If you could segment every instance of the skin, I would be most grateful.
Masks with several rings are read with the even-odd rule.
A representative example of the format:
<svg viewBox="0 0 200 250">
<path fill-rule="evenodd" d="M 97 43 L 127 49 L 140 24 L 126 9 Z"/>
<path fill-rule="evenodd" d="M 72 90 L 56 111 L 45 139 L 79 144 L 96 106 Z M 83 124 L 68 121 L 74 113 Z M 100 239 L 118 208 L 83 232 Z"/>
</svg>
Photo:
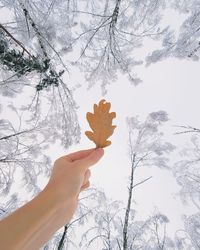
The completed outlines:
<svg viewBox="0 0 200 250">
<path fill-rule="evenodd" d="M 97 163 L 104 154 L 104 150 L 100 148 L 101 149 L 92 149 L 79 151 L 60 158 L 55 161 L 51 176 L 48 183 L 42 192 L 41 192 L 32 200 L 1 221 L 0 222 L 0 249 L 5 250 L 36 250 L 43 246 L 53 235 L 57 230 L 69 222 L 75 212 L 78 203 L 78 199 L 80 192 L 88 188 L 90 184 L 89 179 L 91 174 L 88 168 Z"/>
</svg>

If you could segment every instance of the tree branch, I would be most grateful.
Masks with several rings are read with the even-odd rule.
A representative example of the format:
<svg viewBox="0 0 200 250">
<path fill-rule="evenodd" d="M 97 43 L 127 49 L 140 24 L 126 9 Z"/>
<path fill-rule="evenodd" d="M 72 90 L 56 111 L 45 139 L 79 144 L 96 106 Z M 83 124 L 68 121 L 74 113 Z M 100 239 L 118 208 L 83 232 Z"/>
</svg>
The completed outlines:
<svg viewBox="0 0 200 250">
<path fill-rule="evenodd" d="M 32 58 L 33 57 L 29 51 L 23 46 L 21 42 L 20 42 L 14 37 L 13 36 L 1 23 L 0 25 L 0 29 L 2 29 L 14 42 L 15 40 L 15 43 L 21 47 L 23 51 L 24 51 Z"/>
<path fill-rule="evenodd" d="M 152 176 L 151 176 L 147 178 L 138 183 L 137 183 L 134 185 L 133 186 L 134 189 L 135 187 L 140 185 L 152 178 Z"/>
</svg>

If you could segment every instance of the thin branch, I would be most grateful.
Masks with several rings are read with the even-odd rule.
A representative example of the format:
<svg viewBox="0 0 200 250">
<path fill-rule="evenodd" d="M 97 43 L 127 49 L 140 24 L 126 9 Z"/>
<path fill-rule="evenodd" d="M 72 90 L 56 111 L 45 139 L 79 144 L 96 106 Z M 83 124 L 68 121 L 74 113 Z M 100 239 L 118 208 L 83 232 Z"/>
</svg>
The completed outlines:
<svg viewBox="0 0 200 250">
<path fill-rule="evenodd" d="M 89 12 L 76 10 L 77 11 L 72 11 L 72 13 L 76 13 L 87 14 L 94 16 L 103 17 L 112 17 L 110 16 L 102 15 Z"/>
<path fill-rule="evenodd" d="M 28 133 L 34 130 L 35 129 L 30 129 L 32 130 L 26 130 L 16 133 L 6 136 L 0 138 L 0 140 L 6 140 L 12 137 L 13 137 L 26 133 Z"/>
<path fill-rule="evenodd" d="M 64 232 L 63 233 L 60 241 L 59 242 L 58 248 L 56 249 L 60 250 L 63 249 L 64 245 L 65 238 L 67 233 L 68 225 L 67 223 L 64 228 Z"/>
<path fill-rule="evenodd" d="M 118 243 L 119 250 L 121 250 L 121 247 L 118 239 L 116 239 L 117 241 L 117 245 Z"/>
<path fill-rule="evenodd" d="M 35 32 L 38 39 L 39 44 L 41 49 L 43 53 L 45 58 L 48 59 L 49 59 L 44 45 L 42 40 L 42 36 L 35 23 L 30 15 L 29 11 L 26 8 L 24 4 L 21 0 L 18 0 L 19 4 L 21 7 L 26 19 L 29 21 L 32 27 Z"/>
<path fill-rule="evenodd" d="M 134 185 L 133 186 L 134 189 L 135 187 L 140 185 L 152 178 L 152 176 L 151 176 L 147 178 L 138 183 L 137 183 Z"/>
<path fill-rule="evenodd" d="M 189 133 L 200 133 L 200 129 L 198 128 L 193 127 L 189 126 L 174 126 L 180 128 L 185 129 L 185 131 L 179 132 L 174 133 L 175 135 Z"/>
<path fill-rule="evenodd" d="M 21 42 L 20 42 L 15 38 L 13 36 L 2 24 L 0 24 L 0 28 L 14 41 L 15 41 L 15 43 L 21 47 L 23 51 L 24 51 L 32 58 L 33 57 L 27 49 L 23 46 Z"/>
<path fill-rule="evenodd" d="M 109 24 L 110 23 L 105 23 L 112 17 L 108 17 L 106 20 L 101 23 L 98 27 L 94 29 L 94 32 L 89 39 L 82 52 L 81 53 L 81 54 L 78 59 L 77 61 L 83 56 L 86 50 L 94 37 L 101 28 Z"/>
</svg>

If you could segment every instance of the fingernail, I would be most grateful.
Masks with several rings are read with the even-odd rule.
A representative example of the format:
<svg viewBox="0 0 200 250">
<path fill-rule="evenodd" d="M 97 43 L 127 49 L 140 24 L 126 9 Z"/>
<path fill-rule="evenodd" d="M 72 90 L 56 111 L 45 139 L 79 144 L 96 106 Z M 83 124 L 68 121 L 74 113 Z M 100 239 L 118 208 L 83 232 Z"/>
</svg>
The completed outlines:
<svg viewBox="0 0 200 250">
<path fill-rule="evenodd" d="M 100 154 L 103 154 L 104 153 L 104 149 L 102 148 L 97 148 L 95 151 Z"/>
</svg>

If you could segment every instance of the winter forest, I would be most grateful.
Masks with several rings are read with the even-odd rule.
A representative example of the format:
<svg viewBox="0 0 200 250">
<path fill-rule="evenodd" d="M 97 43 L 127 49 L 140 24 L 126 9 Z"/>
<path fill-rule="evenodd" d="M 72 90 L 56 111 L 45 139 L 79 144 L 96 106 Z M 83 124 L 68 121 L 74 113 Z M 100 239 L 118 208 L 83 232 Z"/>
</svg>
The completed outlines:
<svg viewBox="0 0 200 250">
<path fill-rule="evenodd" d="M 103 99 L 110 102 L 117 116 L 113 122 L 117 127 L 111 138 L 112 144 L 105 149 L 105 155 L 101 162 L 92 167 L 91 186 L 80 194 L 78 209 L 72 220 L 62 228 L 43 246 L 44 250 L 64 249 L 99 250 L 195 250 L 200 249 L 200 125 L 198 111 L 200 103 L 199 95 L 200 41 L 200 0 L 76 0 L 0 0 L 0 190 L 0 215 L 2 219 L 31 199 L 43 189 L 49 178 L 54 161 L 59 157 L 74 151 L 95 147 L 84 134 L 88 127 L 85 114 L 92 111 L 93 105 Z"/>
</svg>

